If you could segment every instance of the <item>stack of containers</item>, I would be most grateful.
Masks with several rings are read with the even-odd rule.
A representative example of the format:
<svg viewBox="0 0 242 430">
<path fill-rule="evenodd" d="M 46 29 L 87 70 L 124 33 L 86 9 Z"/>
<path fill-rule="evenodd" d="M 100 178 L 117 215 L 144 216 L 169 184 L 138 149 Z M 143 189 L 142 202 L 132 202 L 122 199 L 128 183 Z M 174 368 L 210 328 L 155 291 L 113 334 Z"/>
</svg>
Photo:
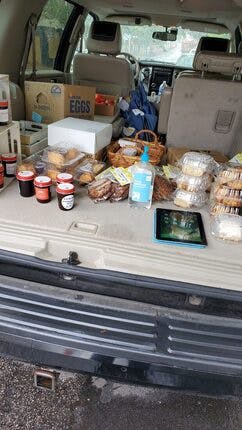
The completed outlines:
<svg viewBox="0 0 242 430">
<path fill-rule="evenodd" d="M 228 240 L 238 242 L 242 240 L 242 219 L 240 215 L 242 214 L 242 165 L 239 164 L 227 163 L 220 169 L 216 178 L 213 190 L 211 196 L 210 212 L 212 216 L 211 229 L 212 227 L 212 234 L 216 237 L 224 240 Z"/>
<path fill-rule="evenodd" d="M 182 158 L 180 162 L 181 168 L 181 173 L 177 179 L 177 189 L 174 198 L 174 203 L 178 206 L 188 209 L 193 207 L 198 208 L 202 207 L 207 201 L 207 195 L 206 191 L 210 189 L 213 178 L 212 174 L 214 169 L 214 159 L 209 155 L 201 153 L 191 152 L 187 152 Z"/>
</svg>

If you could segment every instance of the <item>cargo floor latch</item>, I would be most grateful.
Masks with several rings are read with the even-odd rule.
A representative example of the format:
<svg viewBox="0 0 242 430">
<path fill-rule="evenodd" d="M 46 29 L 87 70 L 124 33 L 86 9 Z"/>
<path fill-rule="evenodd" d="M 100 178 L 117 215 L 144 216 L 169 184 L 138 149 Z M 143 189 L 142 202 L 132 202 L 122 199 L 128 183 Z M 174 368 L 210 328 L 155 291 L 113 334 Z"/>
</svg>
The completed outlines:
<svg viewBox="0 0 242 430">
<path fill-rule="evenodd" d="M 69 254 L 68 258 L 66 258 L 62 259 L 62 262 L 67 264 L 75 266 L 81 264 L 81 261 L 80 261 L 77 253 L 73 251 L 70 251 Z"/>
</svg>

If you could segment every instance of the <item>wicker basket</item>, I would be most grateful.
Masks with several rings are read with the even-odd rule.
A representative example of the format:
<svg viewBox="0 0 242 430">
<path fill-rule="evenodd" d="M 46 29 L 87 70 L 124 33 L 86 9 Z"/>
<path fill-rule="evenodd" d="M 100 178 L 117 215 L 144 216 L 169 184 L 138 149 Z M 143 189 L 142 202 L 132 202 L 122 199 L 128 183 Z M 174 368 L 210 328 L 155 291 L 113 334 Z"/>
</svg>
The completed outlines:
<svg viewBox="0 0 242 430">
<path fill-rule="evenodd" d="M 165 152 L 165 147 L 161 144 L 158 141 L 157 135 L 151 130 L 142 130 L 137 133 L 135 137 L 130 139 L 125 140 L 135 143 L 135 148 L 137 149 L 138 155 L 136 156 L 130 156 L 123 154 L 119 153 L 120 146 L 117 141 L 110 144 L 107 151 L 108 160 L 111 165 L 115 167 L 122 167 L 126 168 L 130 166 L 139 161 L 142 154 L 145 146 L 148 146 L 149 148 L 150 163 L 154 165 L 159 165 Z M 154 139 L 153 142 L 149 142 L 139 139 L 139 136 L 143 133 L 147 133 L 152 135 Z M 133 144 L 129 146 L 133 148 Z"/>
</svg>

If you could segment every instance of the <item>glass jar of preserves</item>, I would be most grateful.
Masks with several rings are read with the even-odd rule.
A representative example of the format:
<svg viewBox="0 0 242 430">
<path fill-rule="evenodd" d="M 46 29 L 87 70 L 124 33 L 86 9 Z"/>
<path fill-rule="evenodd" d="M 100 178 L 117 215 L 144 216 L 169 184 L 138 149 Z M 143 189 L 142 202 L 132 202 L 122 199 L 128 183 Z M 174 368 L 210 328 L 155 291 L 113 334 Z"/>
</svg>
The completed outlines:
<svg viewBox="0 0 242 430">
<path fill-rule="evenodd" d="M 56 189 L 58 201 L 58 205 L 61 210 L 66 211 L 73 209 L 74 205 L 74 191 L 75 193 L 74 185 L 69 183 L 62 183 L 58 185 Z"/>
<path fill-rule="evenodd" d="M 15 177 L 16 172 L 17 160 L 17 155 L 14 153 L 8 153 L 6 154 L 2 154 L 2 162 L 4 169 L 4 175 L 7 177 Z"/>
<path fill-rule="evenodd" d="M 23 197 L 30 197 L 34 195 L 34 172 L 30 171 L 19 171 L 16 177 L 17 177 L 19 184 L 20 195 Z"/>
<path fill-rule="evenodd" d="M 51 201 L 51 191 L 52 179 L 47 176 L 37 176 L 34 181 L 34 185 L 36 198 L 39 203 L 47 203 Z"/>
<path fill-rule="evenodd" d="M 73 175 L 68 173 L 59 173 L 56 178 L 57 184 L 64 183 L 73 183 Z"/>
</svg>

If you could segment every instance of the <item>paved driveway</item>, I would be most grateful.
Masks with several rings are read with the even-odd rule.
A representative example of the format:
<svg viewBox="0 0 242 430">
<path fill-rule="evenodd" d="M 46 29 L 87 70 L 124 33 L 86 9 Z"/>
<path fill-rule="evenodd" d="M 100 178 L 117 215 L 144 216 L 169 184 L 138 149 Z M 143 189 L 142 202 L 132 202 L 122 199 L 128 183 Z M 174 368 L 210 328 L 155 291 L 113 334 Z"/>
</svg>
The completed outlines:
<svg viewBox="0 0 242 430">
<path fill-rule="evenodd" d="M 230 399 L 212 398 L 155 388 L 150 388 L 109 382 L 103 379 L 63 372 L 59 375 L 55 392 L 37 389 L 33 385 L 33 367 L 25 364 L 16 362 L 2 358 L 0 362 L 0 430 L 145 430 L 242 430 L 242 400 L 236 399 Z"/>
</svg>

